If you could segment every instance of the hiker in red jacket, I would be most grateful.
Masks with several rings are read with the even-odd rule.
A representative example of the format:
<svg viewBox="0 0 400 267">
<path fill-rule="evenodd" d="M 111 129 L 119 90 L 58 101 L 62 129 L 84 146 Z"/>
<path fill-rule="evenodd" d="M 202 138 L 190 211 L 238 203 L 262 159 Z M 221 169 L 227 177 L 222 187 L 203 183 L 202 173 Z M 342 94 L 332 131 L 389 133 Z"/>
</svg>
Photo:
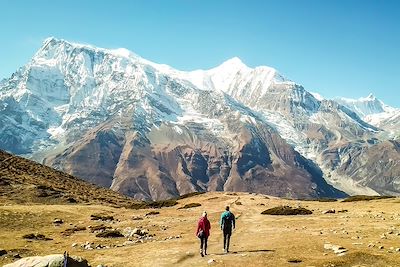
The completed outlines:
<svg viewBox="0 0 400 267">
<path fill-rule="evenodd" d="M 206 250 L 207 252 L 207 241 L 210 234 L 210 230 L 211 226 L 209 221 L 207 217 L 207 212 L 204 211 L 201 218 L 199 219 L 197 228 L 196 235 L 199 239 L 200 238 L 201 243 L 200 246 L 200 254 L 203 258 L 205 254 L 206 255 L 207 255 Z"/>
</svg>

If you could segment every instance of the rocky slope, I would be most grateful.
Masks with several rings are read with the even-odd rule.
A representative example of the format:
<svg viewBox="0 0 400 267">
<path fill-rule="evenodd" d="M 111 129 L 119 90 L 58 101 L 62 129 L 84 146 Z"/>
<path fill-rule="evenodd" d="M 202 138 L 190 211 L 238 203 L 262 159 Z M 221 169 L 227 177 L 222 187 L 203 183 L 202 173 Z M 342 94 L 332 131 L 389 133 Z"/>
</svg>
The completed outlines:
<svg viewBox="0 0 400 267">
<path fill-rule="evenodd" d="M 213 69 L 184 72 L 148 61 L 124 49 L 108 50 L 49 38 L 28 64 L 0 83 L 0 147 L 18 154 L 33 158 L 89 181 L 141 199 L 164 199 L 194 191 L 246 191 L 301 198 L 344 195 L 324 180 L 350 193 L 400 192 L 396 184 L 399 179 L 398 172 L 380 173 L 384 180 L 396 182 L 377 186 L 376 177 L 388 162 L 382 158 L 380 166 L 371 165 L 368 172 L 355 172 L 349 166 L 356 168 L 368 162 L 368 153 L 358 161 L 347 161 L 343 147 L 350 147 L 355 144 L 365 152 L 380 144 L 384 131 L 364 121 L 351 109 L 331 100 L 318 100 L 301 86 L 283 77 L 274 69 L 267 67 L 249 68 L 236 57 Z M 392 146 L 385 146 L 394 165 L 399 163 L 399 152 Z M 366 178 L 369 182 L 359 183 Z"/>
</svg>

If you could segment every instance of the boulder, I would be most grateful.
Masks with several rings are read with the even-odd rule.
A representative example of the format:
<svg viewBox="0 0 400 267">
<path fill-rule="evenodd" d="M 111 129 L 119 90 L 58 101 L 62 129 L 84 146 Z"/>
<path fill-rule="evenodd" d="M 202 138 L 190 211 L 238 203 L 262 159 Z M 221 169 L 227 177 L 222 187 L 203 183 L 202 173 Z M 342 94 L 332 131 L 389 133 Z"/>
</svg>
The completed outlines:
<svg viewBox="0 0 400 267">
<path fill-rule="evenodd" d="M 64 254 L 53 254 L 55 255 L 40 256 L 36 256 L 23 258 L 15 262 L 10 264 L 4 265 L 4 267 L 24 267 L 28 266 L 43 267 L 64 267 Z M 91 267 L 86 260 L 80 257 L 72 256 L 68 256 L 67 261 L 68 267 Z"/>
</svg>

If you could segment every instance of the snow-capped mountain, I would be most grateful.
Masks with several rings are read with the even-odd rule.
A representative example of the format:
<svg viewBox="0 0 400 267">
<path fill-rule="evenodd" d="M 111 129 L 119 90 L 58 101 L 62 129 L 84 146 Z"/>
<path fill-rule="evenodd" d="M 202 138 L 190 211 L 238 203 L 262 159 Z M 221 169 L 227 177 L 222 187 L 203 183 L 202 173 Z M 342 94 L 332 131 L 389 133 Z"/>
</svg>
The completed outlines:
<svg viewBox="0 0 400 267">
<path fill-rule="evenodd" d="M 395 136 L 400 133 L 400 109 L 392 107 L 387 105 L 377 98 L 372 94 L 365 97 L 357 99 L 341 98 L 337 99 L 337 102 L 347 107 L 359 115 L 362 119 L 370 124 L 383 129 Z"/>
<path fill-rule="evenodd" d="M 125 49 L 108 50 L 49 37 L 28 64 L 0 83 L 0 148 L 41 161 L 95 183 L 141 199 L 163 199 L 194 191 L 215 190 L 259 192 L 288 197 L 344 196 L 334 186 L 349 193 L 400 193 L 399 156 L 396 140 L 388 144 L 377 138 L 382 131 L 361 119 L 354 111 L 332 100 L 318 99 L 298 84 L 285 78 L 272 68 L 263 66 L 251 69 L 235 57 L 212 69 L 187 72 L 176 70 L 169 66 L 151 62 Z M 368 163 L 374 149 L 378 145 L 392 156 L 377 163 Z M 365 172 L 356 170 L 366 162 Z M 393 165 L 389 172 L 387 163 Z"/>
</svg>

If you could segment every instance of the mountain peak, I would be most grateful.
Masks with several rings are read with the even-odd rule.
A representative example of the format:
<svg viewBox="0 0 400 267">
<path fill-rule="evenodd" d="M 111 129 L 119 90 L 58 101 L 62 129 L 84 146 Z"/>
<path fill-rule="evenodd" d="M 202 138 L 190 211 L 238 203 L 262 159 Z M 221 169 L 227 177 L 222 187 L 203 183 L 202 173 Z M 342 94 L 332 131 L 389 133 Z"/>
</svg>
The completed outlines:
<svg viewBox="0 0 400 267">
<path fill-rule="evenodd" d="M 54 57 L 54 53 L 58 53 L 65 50 L 67 48 L 72 48 L 85 49 L 90 51 L 99 52 L 110 54 L 116 57 L 125 58 L 133 58 L 137 59 L 141 57 L 131 51 L 125 48 L 108 49 L 102 48 L 97 47 L 92 45 L 76 42 L 71 42 L 63 39 L 59 39 L 55 37 L 47 37 L 43 42 L 42 46 L 37 53 L 35 58 L 50 57 Z"/>
<path fill-rule="evenodd" d="M 378 99 L 371 93 L 366 97 L 360 98 L 360 100 L 369 101 L 374 101 Z"/>
<path fill-rule="evenodd" d="M 248 68 L 242 61 L 239 57 L 234 57 L 225 61 L 219 66 L 216 68 L 219 68 L 224 67 L 222 68 L 237 69 Z"/>
</svg>

